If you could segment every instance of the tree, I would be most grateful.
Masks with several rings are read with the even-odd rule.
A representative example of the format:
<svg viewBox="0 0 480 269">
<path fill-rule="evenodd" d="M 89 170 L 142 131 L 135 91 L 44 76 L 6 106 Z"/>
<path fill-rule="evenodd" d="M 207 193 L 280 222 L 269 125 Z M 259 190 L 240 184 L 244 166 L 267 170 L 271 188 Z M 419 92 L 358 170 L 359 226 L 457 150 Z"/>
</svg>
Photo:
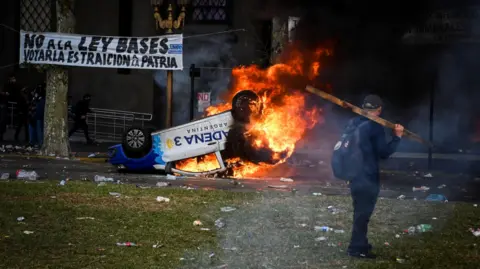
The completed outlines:
<svg viewBox="0 0 480 269">
<path fill-rule="evenodd" d="M 43 146 L 41 150 L 41 155 L 52 155 L 64 157 L 68 157 L 70 152 L 68 133 L 68 106 L 67 102 L 68 88 L 68 69 L 61 66 L 48 66 L 46 70 L 46 98 L 44 128 L 44 139 Z M 57 32 L 64 33 L 73 33 L 75 28 L 75 18 L 73 12 L 74 4 L 75 0 L 56 0 Z"/>
</svg>

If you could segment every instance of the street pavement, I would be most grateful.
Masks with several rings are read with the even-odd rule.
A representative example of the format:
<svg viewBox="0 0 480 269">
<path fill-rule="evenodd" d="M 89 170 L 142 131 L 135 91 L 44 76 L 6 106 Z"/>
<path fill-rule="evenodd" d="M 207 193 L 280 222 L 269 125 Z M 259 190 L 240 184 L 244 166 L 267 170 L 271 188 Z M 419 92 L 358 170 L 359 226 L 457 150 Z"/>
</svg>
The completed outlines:
<svg viewBox="0 0 480 269">
<path fill-rule="evenodd" d="M 173 187 L 183 187 L 188 186 L 193 188 L 220 189 L 234 191 L 274 191 L 291 192 L 297 195 L 311 195 L 316 192 L 325 195 L 349 195 L 348 186 L 343 182 L 332 178 L 328 163 L 321 160 L 315 163 L 308 159 L 302 159 L 297 156 L 287 163 L 280 165 L 269 171 L 254 178 L 247 178 L 239 180 L 220 178 L 209 178 L 177 177 L 174 181 L 162 174 L 127 174 L 119 173 L 101 158 L 84 158 L 80 160 L 70 160 L 54 158 L 40 158 L 32 156 L 23 156 L 5 153 L 0 155 L 0 173 L 10 173 L 10 178 L 15 179 L 15 172 L 19 169 L 30 171 L 36 171 L 40 177 L 39 182 L 45 179 L 59 181 L 63 179 L 93 181 L 96 175 L 110 177 L 124 184 L 134 184 L 144 187 L 155 187 L 157 182 L 168 182 Z M 406 199 L 423 199 L 430 194 L 443 194 L 451 201 L 457 201 L 476 202 L 480 201 L 480 178 L 465 174 L 451 174 L 439 172 L 431 172 L 432 177 L 428 177 L 428 173 L 418 169 L 413 165 L 407 170 L 398 171 L 382 170 L 381 178 L 382 184 L 380 197 L 395 198 L 403 194 Z M 423 192 L 413 192 L 412 187 L 428 186 L 431 190 Z M 281 182 L 282 178 L 291 178 L 293 182 Z"/>
</svg>

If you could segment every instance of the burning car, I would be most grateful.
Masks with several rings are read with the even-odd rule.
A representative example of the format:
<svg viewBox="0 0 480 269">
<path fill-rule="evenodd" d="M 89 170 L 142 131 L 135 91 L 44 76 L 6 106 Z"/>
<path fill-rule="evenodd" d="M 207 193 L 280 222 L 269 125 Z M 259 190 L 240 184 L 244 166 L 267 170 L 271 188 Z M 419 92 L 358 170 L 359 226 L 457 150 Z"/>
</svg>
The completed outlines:
<svg viewBox="0 0 480 269">
<path fill-rule="evenodd" d="M 132 128 L 125 133 L 123 143 L 110 148 L 110 163 L 120 169 L 137 170 L 153 169 L 185 175 L 209 175 L 217 173 L 223 173 L 230 177 L 239 178 L 258 174 L 284 162 L 293 154 L 297 142 L 304 137 L 306 131 L 323 121 L 320 108 L 308 108 L 303 88 L 318 75 L 321 57 L 330 55 L 330 50 L 322 48 L 310 51 L 293 47 L 285 51 L 280 63 L 264 69 L 254 65 L 237 67 L 232 70 L 232 85 L 222 98 L 225 102 L 207 108 L 205 118 L 160 131 Z"/>
<path fill-rule="evenodd" d="M 259 96 L 253 91 L 245 90 L 236 94 L 232 101 L 232 109 L 221 113 L 210 116 L 178 126 L 155 132 L 148 128 L 133 127 L 126 131 L 123 138 L 123 143 L 114 146 L 109 149 L 109 162 L 121 170 L 148 170 L 152 169 L 164 171 L 168 173 L 178 173 L 184 175 L 205 175 L 225 172 L 227 168 L 225 158 L 237 157 L 249 155 L 255 162 L 269 162 L 253 150 L 250 151 L 243 138 L 244 125 L 261 113 L 262 107 Z M 218 168 L 204 171 L 185 171 L 175 166 L 176 162 L 190 158 L 208 155 L 214 154 L 218 164 Z M 226 142 L 231 141 L 235 143 Z"/>
</svg>

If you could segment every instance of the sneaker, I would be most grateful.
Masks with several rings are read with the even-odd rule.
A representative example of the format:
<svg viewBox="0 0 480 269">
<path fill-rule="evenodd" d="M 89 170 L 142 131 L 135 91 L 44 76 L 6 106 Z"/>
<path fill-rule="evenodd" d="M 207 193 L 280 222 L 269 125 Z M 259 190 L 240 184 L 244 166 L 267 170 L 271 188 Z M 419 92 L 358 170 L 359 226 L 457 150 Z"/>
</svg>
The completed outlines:
<svg viewBox="0 0 480 269">
<path fill-rule="evenodd" d="M 353 252 L 348 252 L 347 254 L 351 257 L 367 259 L 376 259 L 377 256 L 375 254 L 371 253 L 367 253 Z"/>
</svg>

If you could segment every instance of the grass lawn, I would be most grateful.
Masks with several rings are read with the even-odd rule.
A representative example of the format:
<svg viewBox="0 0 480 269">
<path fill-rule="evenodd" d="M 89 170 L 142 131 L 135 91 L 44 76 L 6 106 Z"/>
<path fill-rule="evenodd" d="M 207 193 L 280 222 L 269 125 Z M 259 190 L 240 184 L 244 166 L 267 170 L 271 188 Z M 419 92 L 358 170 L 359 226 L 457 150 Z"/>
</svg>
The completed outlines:
<svg viewBox="0 0 480 269">
<path fill-rule="evenodd" d="M 350 236 L 351 214 L 350 198 L 337 196 L 302 196 L 289 193 L 239 193 L 206 190 L 160 189 L 140 189 L 130 185 L 109 185 L 101 187 L 85 182 L 70 182 L 64 186 L 56 186 L 57 182 L 40 183 L 0 182 L 0 268 L 239 268 L 363 268 L 367 269 L 394 268 L 473 268 L 479 268 L 480 260 L 479 247 L 480 237 L 476 237 L 467 229 L 480 227 L 480 208 L 464 203 L 430 203 L 419 201 L 380 200 L 370 226 L 370 238 L 380 258 L 375 261 L 358 261 L 346 257 L 345 250 Z M 434 231 L 415 235 L 406 235 L 401 232 L 410 226 L 423 223 L 432 225 Z M 314 231 L 316 226 L 326 225 L 336 229 L 344 229 L 345 233 L 324 232 Z M 140 247 L 117 247 L 116 242 L 128 242 L 141 243 Z M 218 230 L 213 223 L 221 216 L 226 226 Z M 163 196 L 172 199 L 168 204 L 155 201 L 156 196 Z M 231 212 L 221 212 L 220 207 L 232 206 L 238 209 Z M 199 227 L 192 225 L 196 219 L 203 221 L 203 226 Z M 108 192 L 119 192 L 121 197 L 111 196 Z M 24 221 L 18 222 L 17 217 L 25 217 Z M 163 246 L 159 248 L 152 248 L 155 243 Z M 211 229 L 203 232 L 202 227 Z M 34 231 L 25 235 L 24 231 Z M 88 217 L 95 219 L 77 219 Z"/>
</svg>

